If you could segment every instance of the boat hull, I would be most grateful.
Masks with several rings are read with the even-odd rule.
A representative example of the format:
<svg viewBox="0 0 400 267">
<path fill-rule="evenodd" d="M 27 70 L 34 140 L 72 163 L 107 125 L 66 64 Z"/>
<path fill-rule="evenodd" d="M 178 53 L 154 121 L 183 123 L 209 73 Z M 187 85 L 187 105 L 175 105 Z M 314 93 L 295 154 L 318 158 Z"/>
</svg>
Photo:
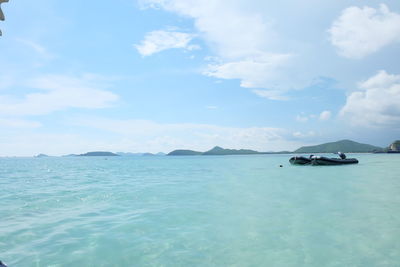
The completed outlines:
<svg viewBox="0 0 400 267">
<path fill-rule="evenodd" d="M 344 159 L 331 158 L 323 157 L 316 157 L 311 160 L 311 165 L 342 165 L 353 164 L 357 164 L 358 162 L 358 160 L 354 158 Z"/>
<path fill-rule="evenodd" d="M 294 156 L 289 159 L 289 162 L 294 165 L 307 165 L 311 164 L 311 159 L 301 156 Z"/>
</svg>

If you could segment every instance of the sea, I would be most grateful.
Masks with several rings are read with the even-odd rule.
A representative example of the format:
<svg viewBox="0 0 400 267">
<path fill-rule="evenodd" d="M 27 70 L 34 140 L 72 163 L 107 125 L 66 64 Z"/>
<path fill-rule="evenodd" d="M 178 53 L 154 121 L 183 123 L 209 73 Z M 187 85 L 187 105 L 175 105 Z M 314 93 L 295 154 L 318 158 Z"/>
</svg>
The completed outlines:
<svg viewBox="0 0 400 267">
<path fill-rule="evenodd" d="M 400 266 L 400 154 L 348 154 L 359 159 L 360 164 L 343 166 L 294 166 L 289 164 L 290 155 L 212 156 L 72 157 L 24 158 L 0 158 L 0 260 L 10 267 L 41 266 L 185 266 L 313 266 L 317 267 L 336 266 L 360 266 L 367 267 Z"/>
</svg>

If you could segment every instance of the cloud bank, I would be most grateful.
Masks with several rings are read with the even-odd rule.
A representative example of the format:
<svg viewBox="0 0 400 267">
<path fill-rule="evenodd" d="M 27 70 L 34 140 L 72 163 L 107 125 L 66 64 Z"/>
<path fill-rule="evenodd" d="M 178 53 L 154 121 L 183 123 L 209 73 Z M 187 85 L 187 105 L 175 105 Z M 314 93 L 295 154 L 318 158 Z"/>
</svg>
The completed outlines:
<svg viewBox="0 0 400 267">
<path fill-rule="evenodd" d="M 390 74 L 383 70 L 382 70 L 367 80 L 359 84 L 359 90 L 352 93 L 348 96 L 345 106 L 341 109 L 340 114 L 344 119 L 349 119 L 352 124 L 355 125 L 371 127 L 388 127 L 396 129 L 400 129 L 400 75 Z"/>
<path fill-rule="evenodd" d="M 271 22 L 259 14 L 244 10 L 242 1 L 214 0 L 207 1 L 185 0 L 141 0 L 142 6 L 153 8 L 160 8 L 194 20 L 196 33 L 211 49 L 214 53 L 214 60 L 204 69 L 203 74 L 212 77 L 223 79 L 238 79 L 242 87 L 248 88 L 265 89 L 275 92 L 271 94 L 255 92 L 264 97 L 276 100 L 284 98 L 280 96 L 282 89 L 286 90 L 286 84 L 282 83 L 282 78 L 285 74 L 285 69 L 290 63 L 292 55 L 288 53 L 271 52 L 268 48 L 269 44 L 277 37 Z M 141 47 L 140 53 L 152 54 Z M 182 42 L 182 48 L 186 42 Z"/>
<path fill-rule="evenodd" d="M 400 41 L 400 14 L 395 13 L 390 11 L 386 5 L 382 4 L 377 9 L 366 6 L 362 8 L 356 7 L 355 6 L 344 9 L 340 17 L 335 20 L 329 30 L 331 42 L 338 50 L 338 52 L 341 56 L 349 58 L 359 59 L 378 51 L 389 44 Z"/>
<path fill-rule="evenodd" d="M 102 89 L 97 89 L 101 86 L 97 76 L 89 75 L 79 77 L 63 75 L 42 75 L 26 82 L 26 86 L 33 89 L 38 90 L 37 92 L 29 93 L 21 98 L 5 95 L 0 95 L 0 115 L 5 116 L 43 115 L 56 111 L 63 110 L 69 108 L 84 108 L 88 109 L 109 107 L 113 102 L 117 101 L 119 97 L 113 93 Z"/>
</svg>

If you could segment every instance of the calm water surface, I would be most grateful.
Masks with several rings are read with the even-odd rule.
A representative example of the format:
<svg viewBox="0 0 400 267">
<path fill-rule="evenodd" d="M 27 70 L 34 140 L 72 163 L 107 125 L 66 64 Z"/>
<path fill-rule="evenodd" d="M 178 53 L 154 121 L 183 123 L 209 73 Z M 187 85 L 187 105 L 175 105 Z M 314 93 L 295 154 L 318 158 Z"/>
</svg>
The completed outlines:
<svg viewBox="0 0 400 267">
<path fill-rule="evenodd" d="M 361 161 L 359 165 L 341 166 L 290 166 L 288 162 L 289 155 L 181 157 L 141 157 L 33 158 L 0 158 L 0 259 L 11 266 L 241 266 L 400 266 L 400 155 L 364 154 L 355 156 Z"/>
</svg>

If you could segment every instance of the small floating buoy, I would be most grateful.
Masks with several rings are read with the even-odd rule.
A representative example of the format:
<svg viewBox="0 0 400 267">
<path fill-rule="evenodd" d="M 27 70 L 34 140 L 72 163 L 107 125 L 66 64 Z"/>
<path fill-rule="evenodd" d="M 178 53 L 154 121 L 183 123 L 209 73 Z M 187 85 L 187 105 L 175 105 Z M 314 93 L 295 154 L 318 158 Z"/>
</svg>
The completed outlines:
<svg viewBox="0 0 400 267">
<path fill-rule="evenodd" d="M 279 165 L 279 167 L 283 167 L 283 165 Z"/>
</svg>

